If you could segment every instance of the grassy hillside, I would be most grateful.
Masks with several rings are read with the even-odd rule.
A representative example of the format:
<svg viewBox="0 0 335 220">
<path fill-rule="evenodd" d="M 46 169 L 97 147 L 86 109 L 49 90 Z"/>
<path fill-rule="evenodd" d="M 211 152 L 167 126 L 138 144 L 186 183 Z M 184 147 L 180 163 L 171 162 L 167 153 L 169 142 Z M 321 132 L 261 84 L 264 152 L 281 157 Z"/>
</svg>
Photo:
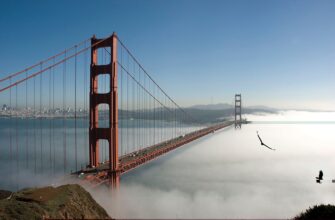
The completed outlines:
<svg viewBox="0 0 335 220">
<path fill-rule="evenodd" d="M 0 204 L 0 219 L 42 219 L 43 217 L 66 219 L 64 218 L 69 218 L 108 219 L 109 217 L 105 210 L 99 205 L 95 201 L 88 192 L 78 185 L 64 185 L 56 188 L 52 187 L 48 187 L 22 190 L 15 193 L 8 194 L 8 191 L 1 191 Z"/>
</svg>

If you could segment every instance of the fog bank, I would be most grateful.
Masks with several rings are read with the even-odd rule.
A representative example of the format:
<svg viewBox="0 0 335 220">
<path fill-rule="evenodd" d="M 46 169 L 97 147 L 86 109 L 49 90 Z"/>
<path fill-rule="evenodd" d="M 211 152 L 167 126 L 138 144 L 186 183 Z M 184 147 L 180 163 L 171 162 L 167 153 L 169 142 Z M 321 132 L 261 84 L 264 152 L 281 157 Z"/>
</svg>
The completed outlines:
<svg viewBox="0 0 335 220">
<path fill-rule="evenodd" d="M 253 124 L 243 125 L 241 130 L 228 128 L 191 143 L 129 173 L 122 177 L 120 191 L 113 195 L 103 190 L 93 192 L 94 196 L 113 218 L 291 218 L 310 206 L 322 203 L 329 203 L 334 204 L 334 190 L 335 184 L 330 181 L 335 178 L 334 160 L 335 152 L 335 137 L 332 132 L 335 128 L 335 124 L 314 123 L 310 124 L 296 124 Z M 306 117 L 310 119 L 314 117 L 315 121 L 320 121 L 320 113 L 310 113 L 302 112 L 301 119 Z M 321 184 L 315 184 L 315 178 L 321 168 L 324 173 L 325 181 Z M 277 150 L 273 151 L 261 146 L 256 134 L 258 130 L 264 142 Z M 326 118 L 334 117 L 334 113 L 321 113 Z M 285 116 L 293 118 L 297 112 L 287 112 Z"/>
</svg>

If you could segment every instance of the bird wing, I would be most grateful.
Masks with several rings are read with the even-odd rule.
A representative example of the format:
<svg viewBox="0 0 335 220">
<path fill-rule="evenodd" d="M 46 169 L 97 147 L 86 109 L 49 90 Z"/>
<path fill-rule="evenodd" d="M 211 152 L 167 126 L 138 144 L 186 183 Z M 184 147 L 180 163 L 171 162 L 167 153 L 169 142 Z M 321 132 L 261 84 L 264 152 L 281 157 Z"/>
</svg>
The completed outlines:
<svg viewBox="0 0 335 220">
<path fill-rule="evenodd" d="M 263 142 L 258 133 L 257 131 L 257 135 L 261 143 L 263 143 Z"/>
<path fill-rule="evenodd" d="M 272 148 L 263 143 L 263 147 L 264 146 L 272 150 L 276 150 Z"/>
</svg>

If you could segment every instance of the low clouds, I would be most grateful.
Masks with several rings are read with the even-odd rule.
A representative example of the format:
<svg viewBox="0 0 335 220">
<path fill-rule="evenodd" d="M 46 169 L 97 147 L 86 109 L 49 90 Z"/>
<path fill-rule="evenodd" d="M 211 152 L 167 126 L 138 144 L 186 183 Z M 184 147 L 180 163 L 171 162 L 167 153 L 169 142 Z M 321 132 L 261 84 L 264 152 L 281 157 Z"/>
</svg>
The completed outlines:
<svg viewBox="0 0 335 220">
<path fill-rule="evenodd" d="M 291 218 L 310 206 L 322 203 L 334 203 L 333 195 L 335 185 L 331 182 L 335 175 L 333 159 L 335 155 L 334 145 L 335 139 L 331 133 L 335 128 L 335 124 L 250 124 L 242 127 L 242 131 L 231 128 L 223 130 L 192 143 L 123 176 L 120 191 L 116 196 L 100 190 L 92 192 L 94 196 L 112 217 L 119 218 Z M 276 148 L 275 152 L 261 146 L 256 135 L 257 129 L 266 143 Z M 323 184 L 315 184 L 315 177 L 321 168 L 325 174 L 325 180 Z"/>
<path fill-rule="evenodd" d="M 335 177 L 334 161 L 335 153 L 335 138 L 333 134 L 335 124 L 322 124 L 318 123 L 306 124 L 255 124 L 242 125 L 242 130 L 236 130 L 232 128 L 223 129 L 191 143 L 132 171 L 121 177 L 121 187 L 119 192 L 115 193 L 103 188 L 94 189 L 88 188 L 94 197 L 107 211 L 114 218 L 291 218 L 310 206 L 322 203 L 334 203 L 334 191 L 335 183 L 330 183 Z M 52 183 L 58 185 L 67 182 L 59 180 L 50 180 L 51 174 L 43 175 L 35 175 L 31 172 L 22 169 L 19 181 L 21 186 L 45 185 Z M 302 113 L 310 120 L 318 121 L 318 118 L 332 118 L 334 113 L 321 113 Z M 324 173 L 325 182 L 321 184 L 315 184 L 315 178 L 321 168 Z M 256 135 L 257 130 L 266 144 L 277 149 L 273 151 L 261 146 Z M 295 112 L 289 112 L 282 115 L 272 117 L 280 117 L 285 120 L 294 117 Z M 1 171 L 4 173 L 10 174 L 10 165 L 5 165 Z M 10 184 L 9 179 L 2 179 L 1 185 Z M 266 120 L 273 120 L 268 116 L 256 116 Z"/>
</svg>

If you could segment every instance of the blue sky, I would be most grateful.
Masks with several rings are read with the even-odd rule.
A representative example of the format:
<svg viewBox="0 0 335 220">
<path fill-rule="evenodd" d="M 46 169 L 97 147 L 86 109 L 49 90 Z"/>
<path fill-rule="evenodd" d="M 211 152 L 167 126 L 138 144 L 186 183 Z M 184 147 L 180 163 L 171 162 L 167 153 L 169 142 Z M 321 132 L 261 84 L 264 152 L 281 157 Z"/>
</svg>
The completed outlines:
<svg viewBox="0 0 335 220">
<path fill-rule="evenodd" d="M 335 79 L 335 1 L 209 1 L 152 1 L 146 0 L 120 1 L 1 1 L 0 14 L 0 39 L 1 43 L 0 58 L 0 76 L 17 71 L 95 34 L 99 37 L 105 37 L 116 31 L 119 36 L 133 52 L 156 81 L 181 105 L 204 104 L 223 102 L 231 103 L 235 93 L 242 93 L 244 104 L 249 105 L 266 105 L 271 107 L 320 109 L 335 110 L 335 93 L 334 89 Z"/>
</svg>

